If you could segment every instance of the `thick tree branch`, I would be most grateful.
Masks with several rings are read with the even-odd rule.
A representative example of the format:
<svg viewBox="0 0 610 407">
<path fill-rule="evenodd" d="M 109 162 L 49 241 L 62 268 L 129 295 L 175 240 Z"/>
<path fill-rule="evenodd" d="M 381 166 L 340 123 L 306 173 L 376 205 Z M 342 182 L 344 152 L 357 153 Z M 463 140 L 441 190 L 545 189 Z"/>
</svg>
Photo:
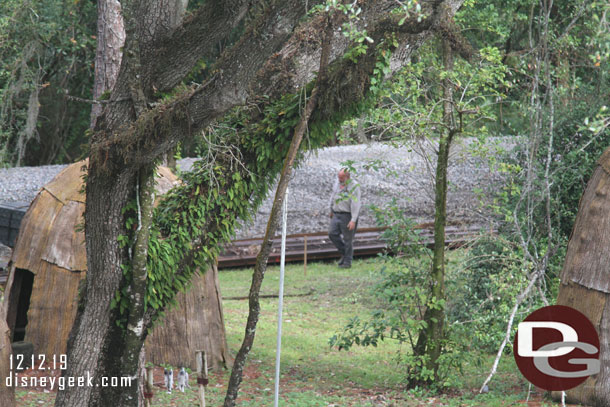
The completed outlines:
<svg viewBox="0 0 610 407">
<path fill-rule="evenodd" d="M 236 106 L 244 104 L 250 94 L 250 85 L 265 62 L 287 42 L 299 21 L 306 12 L 305 5 L 298 2 L 299 6 L 287 7 L 277 0 L 267 11 L 264 17 L 252 24 L 237 44 L 222 54 L 214 69 L 216 76 L 205 86 L 201 86 L 182 93 L 167 103 L 158 106 L 145 112 L 126 129 L 112 132 L 108 134 L 96 134 L 91 146 L 91 155 L 93 159 L 100 159 L 106 164 L 101 168 L 106 171 L 113 169 L 109 165 L 138 167 L 147 163 L 174 146 L 181 140 L 208 125 L 214 120 Z M 118 124 L 107 126 L 112 130 L 120 123 L 126 123 L 123 117 L 108 118 Z M 120 96 L 127 90 L 121 88 L 113 94 L 113 98 Z M 118 109 L 120 104 L 113 104 Z M 122 87 L 129 86 L 123 82 Z"/>
<path fill-rule="evenodd" d="M 307 68 L 306 72 L 297 71 L 297 60 L 305 64 L 304 56 L 311 51 L 311 41 L 318 43 L 321 19 L 313 18 L 291 36 L 292 30 L 285 29 L 283 33 L 274 33 L 275 27 L 267 26 L 241 41 L 218 62 L 216 74 L 205 87 L 194 88 L 182 94 L 165 104 L 159 105 L 143 114 L 128 130 L 111 135 L 105 141 L 92 144 L 91 155 L 107 165 L 127 163 L 135 168 L 150 161 L 193 132 L 202 128 L 234 106 L 243 104 L 254 90 L 261 90 L 244 84 L 260 84 L 276 82 L 277 87 L 268 89 L 272 94 L 270 98 L 298 90 L 297 85 L 301 80 L 299 75 L 310 75 L 314 68 Z M 365 97 L 370 85 L 370 79 L 378 57 L 373 46 L 355 63 L 348 59 L 336 57 L 344 52 L 348 44 L 343 44 L 339 54 L 335 55 L 337 47 L 333 47 L 334 62 L 330 65 L 326 85 L 320 88 L 318 108 L 311 119 L 315 122 L 323 122 Z M 388 25 L 388 21 L 396 19 L 386 14 L 378 16 L 376 22 L 368 30 L 377 43 L 393 29 L 400 31 L 396 36 L 400 49 L 404 50 L 396 64 L 396 69 L 408 62 L 410 54 L 432 33 L 441 12 L 434 12 L 418 26 L 415 21 L 407 21 L 406 26 Z M 273 21 L 291 21 L 292 27 L 296 24 L 302 12 L 274 9 L 269 19 Z M 211 243 L 201 236 L 193 245 L 192 253 L 185 254 L 178 272 L 189 266 L 197 251 Z M 146 326 L 153 321 L 156 313 L 150 309 L 146 317 Z M 273 80 L 283 73 L 291 78 L 283 82 Z M 218 227 L 211 221 L 206 228 L 206 233 L 214 230 Z M 120 160 L 110 159 L 114 155 L 120 155 Z M 241 175 L 247 176 L 245 169 L 241 169 Z M 236 154 L 240 153 L 239 146 L 235 146 Z M 278 68 L 274 61 L 287 69 Z M 226 169 L 232 173 L 237 170 Z"/>
<path fill-rule="evenodd" d="M 287 93 L 296 92 L 303 83 L 303 78 L 310 78 L 316 67 L 309 65 L 307 56 L 311 51 L 311 43 L 320 44 L 319 18 L 313 18 L 294 33 L 294 29 L 305 12 L 304 6 L 289 8 L 282 5 L 274 5 L 268 10 L 264 22 L 245 34 L 239 42 L 221 56 L 215 67 L 216 77 L 206 86 L 187 91 L 167 103 L 150 110 L 125 132 L 103 137 L 104 141 L 92 145 L 92 155 L 101 154 L 105 156 L 114 151 L 124 152 L 118 163 L 139 166 L 145 164 L 194 132 L 206 127 L 214 120 L 236 106 L 245 104 L 249 97 L 264 94 L 272 98 Z M 331 86 L 321 90 L 321 104 L 328 115 L 341 109 L 347 103 L 361 99 L 369 86 L 368 79 L 374 66 L 376 56 L 370 51 L 365 58 L 357 63 L 340 57 L 350 44 L 344 43 L 340 48 L 334 47 L 332 53 L 336 57 L 330 68 Z M 402 26 L 387 24 L 396 19 L 385 14 L 380 15 L 371 23 L 370 34 L 378 43 L 393 30 L 397 31 L 397 42 L 411 46 L 405 47 L 396 66 L 400 66 L 407 62 L 412 52 L 439 23 L 441 11 L 431 11 L 430 15 L 418 24 L 415 19 L 409 20 Z M 385 1 L 371 1 L 370 5 L 379 7 Z M 448 3 L 461 3 L 461 0 L 453 0 Z"/>
<path fill-rule="evenodd" d="M 217 42 L 227 42 L 231 33 L 242 21 L 252 1 L 240 0 L 232 0 L 225 2 L 218 0 L 207 1 L 194 15 L 182 22 L 182 5 L 185 0 L 167 0 L 151 2 L 133 0 L 125 2 L 124 7 L 134 8 L 139 20 L 130 22 L 126 28 L 131 31 L 131 37 L 137 36 L 141 55 L 141 68 L 139 73 L 142 89 L 148 100 L 153 100 L 155 91 L 169 91 L 183 80 L 201 59 L 213 61 L 218 56 Z M 105 107 L 102 123 L 97 127 L 107 129 L 112 133 L 120 127 L 135 120 L 129 100 L 131 92 L 126 78 L 128 65 L 122 61 L 117 81 L 109 101 L 113 105 Z M 102 134 L 94 137 L 92 144 L 97 141 L 107 138 Z M 116 103 L 128 99 L 126 102 Z"/>
<path fill-rule="evenodd" d="M 216 59 L 220 53 L 221 44 L 228 42 L 232 33 L 243 21 L 253 3 L 259 3 L 246 0 L 237 0 L 229 1 L 216 0 L 206 2 L 195 14 L 187 18 L 171 35 L 159 41 L 150 57 L 151 61 L 150 84 L 152 88 L 164 92 L 173 89 L 202 59 L 209 63 Z"/>
</svg>

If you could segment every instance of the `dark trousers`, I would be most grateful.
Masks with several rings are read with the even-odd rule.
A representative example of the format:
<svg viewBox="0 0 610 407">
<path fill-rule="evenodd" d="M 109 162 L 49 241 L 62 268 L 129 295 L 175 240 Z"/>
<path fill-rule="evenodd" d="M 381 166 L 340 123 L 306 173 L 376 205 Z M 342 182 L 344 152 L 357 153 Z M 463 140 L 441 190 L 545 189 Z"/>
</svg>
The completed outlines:
<svg viewBox="0 0 610 407">
<path fill-rule="evenodd" d="M 340 253 L 343 257 L 343 264 L 347 265 L 351 265 L 353 256 L 353 241 L 357 226 L 357 220 L 356 223 L 356 227 L 350 231 L 347 226 L 351 219 L 351 213 L 339 213 L 335 212 L 330 222 L 329 233 L 329 237 Z"/>
</svg>

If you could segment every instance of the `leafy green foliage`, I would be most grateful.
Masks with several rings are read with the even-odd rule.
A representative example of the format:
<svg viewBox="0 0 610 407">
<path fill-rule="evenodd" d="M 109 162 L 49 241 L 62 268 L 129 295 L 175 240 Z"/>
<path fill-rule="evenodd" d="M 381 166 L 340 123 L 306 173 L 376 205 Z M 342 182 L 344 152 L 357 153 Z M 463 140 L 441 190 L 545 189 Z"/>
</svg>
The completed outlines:
<svg viewBox="0 0 610 407">
<path fill-rule="evenodd" d="M 476 48 L 494 47 L 501 50 L 502 63 L 506 66 L 508 73 L 505 84 L 498 90 L 504 95 L 494 107 L 495 122 L 489 123 L 489 131 L 496 135 L 527 135 L 530 124 L 529 115 L 523 109 L 530 104 L 532 74 L 536 66 L 534 58 L 541 34 L 539 27 L 541 22 L 539 17 L 540 3 L 533 0 L 491 0 L 487 1 L 467 0 L 456 15 L 456 20 L 463 29 L 463 33 Z M 608 14 L 608 2 L 560 0 L 554 2 L 550 20 L 548 49 L 553 79 L 557 87 L 555 97 L 567 106 L 574 100 L 597 95 L 603 101 L 603 93 L 599 94 L 587 86 L 607 76 L 610 30 L 603 16 Z"/>
<path fill-rule="evenodd" d="M 318 13 L 322 12 L 327 13 L 341 13 L 347 16 L 347 21 L 341 26 L 341 30 L 344 36 L 348 38 L 352 44 L 351 48 L 344 53 L 343 57 L 357 63 L 358 57 L 365 54 L 368 48 L 368 44 L 375 42 L 367 34 L 366 30 L 361 28 L 357 28 L 357 24 L 361 19 L 360 15 L 362 10 L 356 2 L 350 3 L 344 3 L 337 0 L 327 0 L 324 4 L 320 4 L 315 6 L 311 9 L 310 13 Z"/>
<path fill-rule="evenodd" d="M 579 200 L 594 169 L 597 161 L 608 144 L 607 140 L 610 136 L 610 132 L 607 128 L 599 132 L 591 132 L 583 126 L 583 117 L 593 117 L 604 101 L 594 99 L 576 101 L 561 111 L 554 140 L 554 149 L 558 155 L 553 161 L 553 211 L 557 217 L 557 229 L 562 238 L 568 240 L 577 213 Z M 610 97 L 610 81 L 604 82 L 605 93 Z"/>
<path fill-rule="evenodd" d="M 446 307 L 445 300 L 433 298 L 431 290 L 431 280 L 429 275 L 431 267 L 431 252 L 423 242 L 413 220 L 405 216 L 394 202 L 384 208 L 373 208 L 378 224 L 387 228 L 382 235 L 393 255 L 383 255 L 383 267 L 379 272 L 379 282 L 373 287 L 372 292 L 379 302 L 379 308 L 373 311 L 369 319 L 363 321 L 359 316 L 355 316 L 347 323 L 342 332 L 334 335 L 330 340 L 330 344 L 340 350 L 347 350 L 354 346 L 378 346 L 381 341 L 395 340 L 408 346 L 399 352 L 398 359 L 405 372 L 405 380 L 412 384 L 433 382 L 435 373 L 426 367 L 429 355 L 417 355 L 413 352 L 420 334 L 427 327 L 424 318 L 425 309 Z M 434 386 L 444 387 L 453 385 L 449 374 L 460 368 L 461 349 L 454 337 L 449 336 L 442 343 L 444 351 L 439 360 L 440 367 L 436 377 L 440 379 Z"/>
<path fill-rule="evenodd" d="M 527 274 L 531 266 L 525 261 L 519 247 L 499 238 L 487 237 L 478 240 L 468 252 L 465 260 L 463 269 L 454 289 L 454 294 L 449 301 L 447 316 L 453 330 L 458 336 L 468 338 L 467 347 L 470 351 L 494 352 L 502 341 L 506 330 L 506 323 L 514 305 L 514 300 L 527 284 Z M 528 309 L 537 304 L 527 302 L 521 305 L 520 312 Z"/>
<path fill-rule="evenodd" d="M 449 307 L 454 329 L 473 333 L 471 345 L 491 351 L 501 343 L 506 331 L 506 322 L 515 306 L 515 299 L 522 292 L 534 272 L 543 272 L 544 277 L 536 292 L 541 296 L 531 295 L 516 310 L 517 320 L 529 310 L 542 306 L 542 296 L 551 301 L 557 296 L 559 271 L 562 267 L 579 200 L 600 154 L 607 145 L 607 127 L 599 113 L 604 110 L 603 105 L 610 95 L 607 76 L 593 58 L 601 39 L 587 17 L 602 11 L 599 4 L 589 8 L 581 2 L 560 2 L 552 14 L 543 54 L 535 47 L 543 47 L 541 37 L 544 26 L 536 2 L 502 2 L 507 11 L 514 7 L 513 20 L 509 16 L 499 24 L 493 34 L 498 41 L 505 41 L 504 58 L 509 74 L 504 90 L 505 96 L 495 114 L 498 120 L 490 125 L 491 131 L 516 134 L 515 150 L 498 154 L 495 162 L 497 170 L 503 174 L 504 187 L 494 193 L 492 207 L 500 220 L 499 236 L 477 242 L 469 254 L 463 286 Z M 491 2 L 485 7 L 462 16 L 483 16 L 487 19 L 504 14 Z"/>
<path fill-rule="evenodd" d="M 497 169 L 505 175 L 505 185 L 496 195 L 494 209 L 506 224 L 501 230 L 507 242 L 517 242 L 517 238 L 512 232 L 515 224 L 526 225 L 531 236 L 529 243 L 530 250 L 544 253 L 552 247 L 555 252 L 548 263 L 550 292 L 554 292 L 557 286 L 557 278 L 563 264 L 564 256 L 576 216 L 580 198 L 595 167 L 597 160 L 608 146 L 609 129 L 605 128 L 588 127 L 584 124 L 585 118 L 594 117 L 601 109 L 604 100 L 593 96 L 586 85 L 582 84 L 582 90 L 576 93 L 574 99 L 569 105 L 558 106 L 552 141 L 549 134 L 544 134 L 541 138 L 540 146 L 532 161 L 526 143 L 519 143 L 513 152 L 505 152 Z M 532 204 L 527 206 L 521 205 L 522 195 L 527 188 L 526 179 L 527 167 L 532 169 L 535 188 L 528 190 Z M 548 217 L 546 207 L 544 181 L 549 154 L 551 148 L 549 167 L 550 196 Z M 605 94 L 610 95 L 610 83 L 606 80 L 595 85 Z M 552 241 L 549 241 L 548 226 L 549 220 L 552 228 Z"/>
<path fill-rule="evenodd" d="M 381 73 L 379 82 L 373 79 L 371 86 L 377 91 L 378 99 L 376 108 L 371 110 L 364 118 L 367 132 L 379 134 L 378 139 L 398 142 L 425 137 L 435 138 L 443 130 L 442 119 L 443 110 L 441 81 L 448 76 L 455 87 L 455 110 L 463 136 L 483 137 L 490 134 L 486 124 L 494 120 L 494 106 L 498 98 L 502 96 L 501 89 L 506 83 L 506 71 L 500 51 L 494 47 L 487 47 L 479 50 L 479 58 L 471 62 L 456 58 L 454 70 L 447 73 L 442 66 L 442 59 L 438 52 L 439 45 L 434 41 L 430 41 L 421 47 L 411 63 L 389 81 L 381 81 L 389 72 L 389 65 L 381 64 L 376 69 Z M 353 133 L 358 124 L 357 120 L 351 120 L 342 131 Z"/>
</svg>

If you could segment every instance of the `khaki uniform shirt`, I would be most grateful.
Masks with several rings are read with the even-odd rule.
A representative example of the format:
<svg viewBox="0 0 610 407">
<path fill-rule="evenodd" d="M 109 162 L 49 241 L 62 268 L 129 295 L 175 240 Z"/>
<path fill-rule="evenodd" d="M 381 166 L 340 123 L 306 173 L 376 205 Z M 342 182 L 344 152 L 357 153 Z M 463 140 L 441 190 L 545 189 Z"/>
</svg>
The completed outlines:
<svg viewBox="0 0 610 407">
<path fill-rule="evenodd" d="M 330 198 L 330 210 L 336 212 L 347 212 L 351 213 L 351 221 L 355 222 L 358 218 L 361 207 L 361 192 L 359 183 L 352 178 L 348 178 L 344 184 L 341 184 L 336 178 Z"/>
</svg>

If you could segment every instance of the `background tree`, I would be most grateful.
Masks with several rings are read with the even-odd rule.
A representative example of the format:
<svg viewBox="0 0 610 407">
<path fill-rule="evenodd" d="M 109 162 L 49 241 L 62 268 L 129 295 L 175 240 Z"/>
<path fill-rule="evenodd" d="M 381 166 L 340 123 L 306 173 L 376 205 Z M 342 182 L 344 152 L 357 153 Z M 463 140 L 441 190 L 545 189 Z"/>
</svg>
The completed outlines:
<svg viewBox="0 0 610 407">
<path fill-rule="evenodd" d="M 66 98 L 66 92 L 90 99 L 93 76 L 92 62 L 94 57 L 96 16 L 94 3 L 89 1 L 80 2 L 57 0 L 42 2 L 26 0 L 8 0 L 0 3 L 0 165 L 38 165 L 61 161 L 75 161 L 82 152 L 81 145 L 87 141 L 84 133 L 90 119 L 82 105 L 73 103 Z"/>
<path fill-rule="evenodd" d="M 434 242 L 431 275 L 431 296 L 424 316 L 425 328 L 420 333 L 414 352 L 415 356 L 426 356 L 428 362 L 425 368 L 431 372 L 434 381 L 438 381 L 439 359 L 443 350 L 443 342 L 445 338 L 445 304 L 446 300 L 445 281 L 445 229 L 447 221 L 447 179 L 449 156 L 451 146 L 453 139 L 459 131 L 454 115 L 453 84 L 450 77 L 453 72 L 454 54 L 450 41 L 446 38 L 442 38 L 442 50 L 443 66 L 446 76 L 443 82 L 443 118 L 442 123 L 445 130 L 440 134 L 439 141 L 435 179 L 435 207 L 434 230 Z"/>
</svg>

